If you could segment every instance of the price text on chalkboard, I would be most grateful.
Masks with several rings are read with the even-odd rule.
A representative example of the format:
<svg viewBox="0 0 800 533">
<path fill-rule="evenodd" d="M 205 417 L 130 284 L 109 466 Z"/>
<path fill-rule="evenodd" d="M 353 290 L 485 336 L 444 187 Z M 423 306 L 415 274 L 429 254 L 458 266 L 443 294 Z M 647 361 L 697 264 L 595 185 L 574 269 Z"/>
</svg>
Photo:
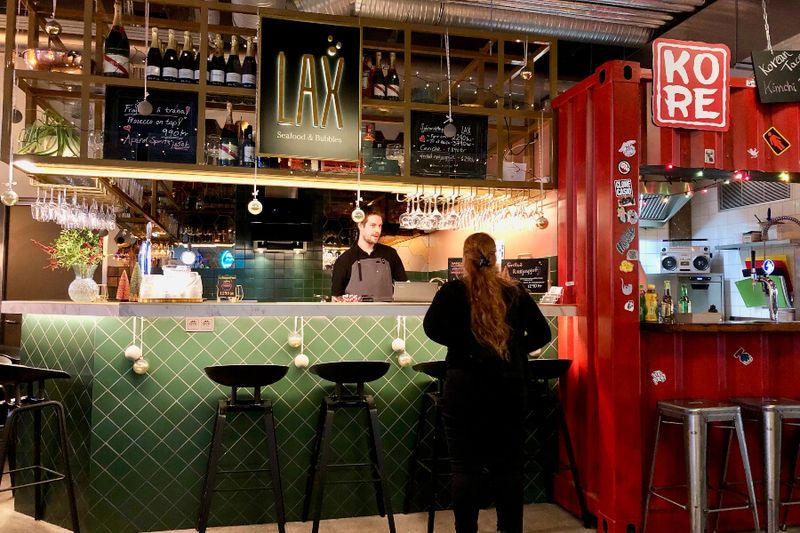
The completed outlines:
<svg viewBox="0 0 800 533">
<path fill-rule="evenodd" d="M 235 290 L 236 288 L 236 276 L 217 276 L 217 299 L 227 298 L 230 299 L 236 296 Z"/>
<path fill-rule="evenodd" d="M 148 101 L 153 105 L 153 112 L 149 115 L 140 115 L 137 110 L 137 105 L 142 99 L 141 89 L 120 88 L 108 86 L 106 93 L 104 148 L 104 158 L 143 161 L 161 161 L 191 163 L 196 163 L 197 110 L 197 93 L 149 90 Z"/>
<path fill-rule="evenodd" d="M 762 103 L 800 102 L 800 51 L 777 50 L 772 53 L 768 51 L 752 52 L 752 59 L 759 96 Z"/>
<path fill-rule="evenodd" d="M 463 263 L 463 258 L 448 258 L 448 281 L 452 281 L 463 277 L 464 270 Z"/>
<path fill-rule="evenodd" d="M 457 130 L 455 137 L 449 138 L 445 136 L 443 130 L 447 116 L 444 114 L 412 111 L 411 116 L 411 174 L 417 176 L 427 176 L 461 178 L 486 178 L 486 172 L 488 117 L 465 115 L 453 115 L 453 120 Z"/>
<path fill-rule="evenodd" d="M 507 270 L 510 277 L 521 282 L 525 289 L 530 292 L 537 293 L 542 293 L 547 292 L 548 288 L 549 274 L 549 258 L 526 258 L 524 259 L 515 259 L 503 260 L 501 265 L 503 270 Z"/>
</svg>

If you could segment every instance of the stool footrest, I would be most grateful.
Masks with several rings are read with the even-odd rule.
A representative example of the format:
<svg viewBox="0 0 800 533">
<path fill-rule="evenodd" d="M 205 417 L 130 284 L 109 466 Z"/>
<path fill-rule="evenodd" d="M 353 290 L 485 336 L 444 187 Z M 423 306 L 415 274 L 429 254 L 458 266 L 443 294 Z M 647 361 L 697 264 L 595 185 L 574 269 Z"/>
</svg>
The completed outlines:
<svg viewBox="0 0 800 533">
<path fill-rule="evenodd" d="M 273 490 L 272 486 L 260 486 L 256 487 L 246 487 L 226 489 L 215 489 L 212 491 L 220 493 L 225 492 L 229 493 L 238 492 L 261 491 L 271 491 Z"/>
<path fill-rule="evenodd" d="M 326 485 L 351 484 L 377 483 L 382 480 L 379 478 L 370 478 L 372 479 L 354 480 L 332 480 L 334 481 L 325 480 L 324 483 Z"/>
<path fill-rule="evenodd" d="M 364 467 L 370 467 L 374 466 L 373 463 L 330 463 L 326 465 L 329 468 L 343 468 Z"/>
<path fill-rule="evenodd" d="M 218 470 L 216 474 L 229 474 L 250 473 L 268 472 L 271 470 L 268 468 L 261 468 L 259 469 L 233 470 Z"/>
<path fill-rule="evenodd" d="M 11 486 L 0 490 L 0 492 L 5 492 L 18 489 L 51 483 L 63 480 L 67 477 L 60 472 L 38 465 L 34 466 L 31 466 L 4 471 L 4 475 L 10 475 L 14 473 L 31 470 L 37 470 L 46 472 L 55 476 L 55 477 L 34 482 Z"/>
</svg>

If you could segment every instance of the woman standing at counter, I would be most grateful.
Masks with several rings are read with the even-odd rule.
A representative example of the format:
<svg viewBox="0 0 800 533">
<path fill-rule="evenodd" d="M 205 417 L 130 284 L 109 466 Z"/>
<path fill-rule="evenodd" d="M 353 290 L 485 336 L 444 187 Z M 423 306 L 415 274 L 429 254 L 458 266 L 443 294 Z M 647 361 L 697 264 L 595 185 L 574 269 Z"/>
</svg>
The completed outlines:
<svg viewBox="0 0 800 533">
<path fill-rule="evenodd" d="M 551 338 L 549 326 L 535 302 L 520 285 L 501 277 L 497 269 L 496 244 L 487 233 L 475 233 L 465 240 L 463 252 L 465 278 L 446 283 L 437 293 L 424 319 L 424 330 L 432 340 L 447 347 L 447 373 L 444 396 L 444 418 L 453 475 L 452 486 L 456 533 L 476 533 L 482 493 L 484 469 L 488 469 L 497 510 L 498 530 L 507 533 L 522 533 L 523 499 L 523 428 L 526 388 L 525 377 L 527 356 L 532 351 L 545 345 Z"/>
</svg>

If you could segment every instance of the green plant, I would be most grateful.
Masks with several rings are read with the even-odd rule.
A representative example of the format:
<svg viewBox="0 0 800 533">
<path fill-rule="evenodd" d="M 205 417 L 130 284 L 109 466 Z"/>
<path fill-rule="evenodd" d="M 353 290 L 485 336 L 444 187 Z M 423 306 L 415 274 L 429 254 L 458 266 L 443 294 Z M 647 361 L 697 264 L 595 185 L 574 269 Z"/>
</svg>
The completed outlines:
<svg viewBox="0 0 800 533">
<path fill-rule="evenodd" d="M 48 266 L 52 269 L 60 268 L 83 267 L 99 264 L 103 257 L 103 245 L 102 240 L 97 233 L 87 229 L 72 229 L 61 231 L 58 237 L 50 246 L 35 240 L 32 241 L 50 256 L 50 262 Z"/>
<path fill-rule="evenodd" d="M 42 118 L 38 118 L 21 132 L 18 153 L 25 154 L 76 157 L 80 150 L 80 138 L 76 134 L 74 126 L 66 121 L 63 117 L 47 109 Z"/>
</svg>

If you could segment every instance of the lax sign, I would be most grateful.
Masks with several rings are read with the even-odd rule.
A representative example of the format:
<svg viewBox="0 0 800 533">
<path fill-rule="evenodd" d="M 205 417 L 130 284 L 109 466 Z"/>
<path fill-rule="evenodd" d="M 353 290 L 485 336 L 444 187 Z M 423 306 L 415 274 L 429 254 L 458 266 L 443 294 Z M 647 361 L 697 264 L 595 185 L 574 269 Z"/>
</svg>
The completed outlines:
<svg viewBox="0 0 800 533">
<path fill-rule="evenodd" d="M 664 39 L 656 39 L 653 44 L 653 119 L 656 126 L 717 131 L 728 131 L 729 125 L 730 49 L 722 44 L 712 44 Z"/>
</svg>

